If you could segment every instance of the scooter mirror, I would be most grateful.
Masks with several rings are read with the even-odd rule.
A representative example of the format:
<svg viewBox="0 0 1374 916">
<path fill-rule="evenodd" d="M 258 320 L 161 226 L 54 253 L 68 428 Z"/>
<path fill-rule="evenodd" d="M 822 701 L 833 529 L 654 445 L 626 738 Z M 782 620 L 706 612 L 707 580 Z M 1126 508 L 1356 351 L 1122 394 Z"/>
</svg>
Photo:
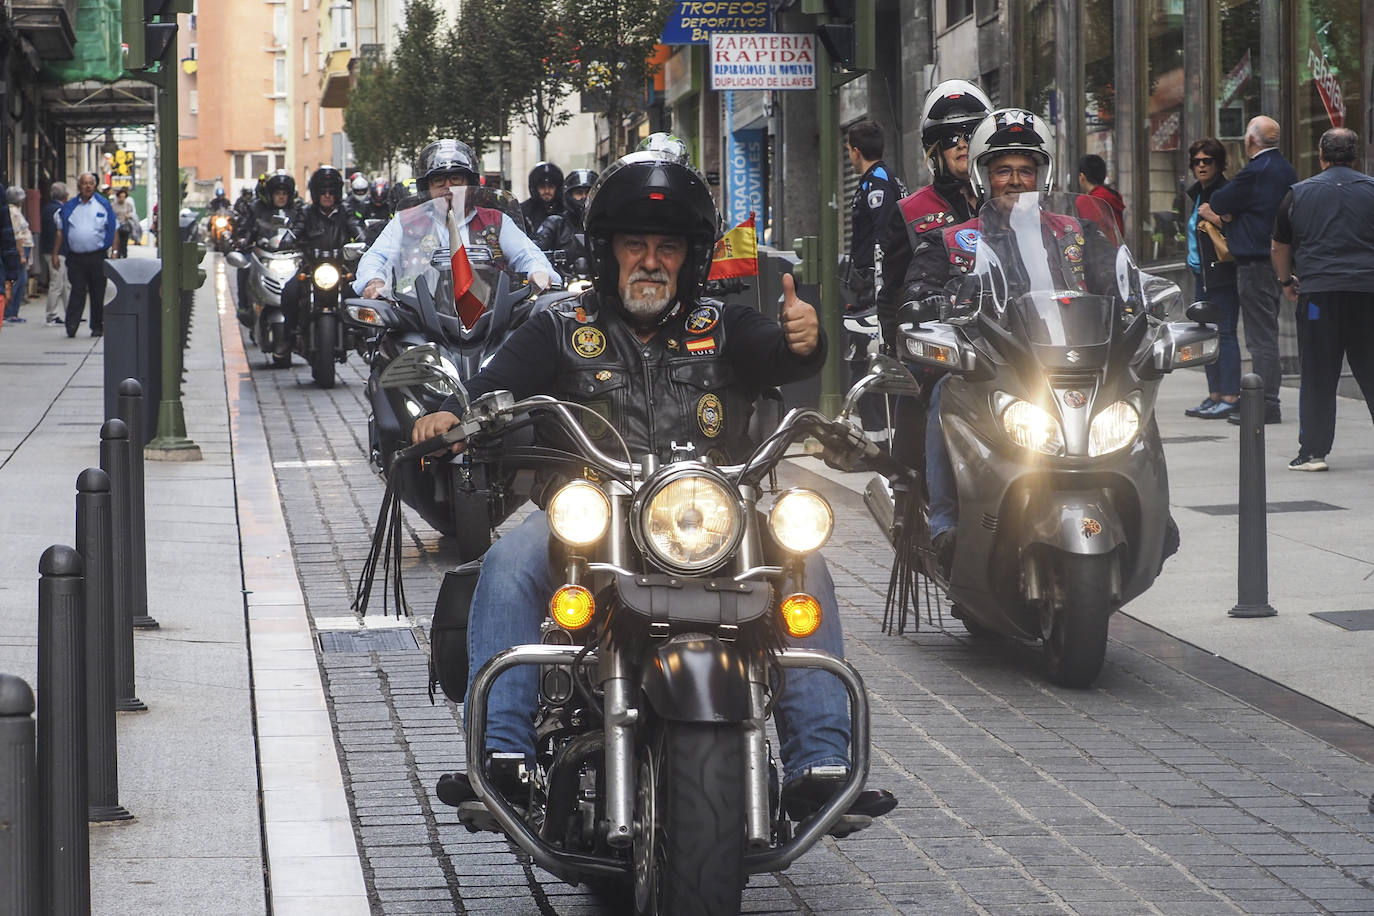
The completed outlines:
<svg viewBox="0 0 1374 916">
<path fill-rule="evenodd" d="M 1190 305 L 1186 311 L 1186 317 L 1200 324 L 1217 324 L 1220 317 L 1217 307 L 1210 302 L 1205 300 L 1199 300 Z"/>
<path fill-rule="evenodd" d="M 243 253 L 236 251 L 232 251 L 225 255 L 225 261 L 228 266 L 237 269 L 242 269 L 249 266 L 249 262 L 247 258 Z"/>
</svg>

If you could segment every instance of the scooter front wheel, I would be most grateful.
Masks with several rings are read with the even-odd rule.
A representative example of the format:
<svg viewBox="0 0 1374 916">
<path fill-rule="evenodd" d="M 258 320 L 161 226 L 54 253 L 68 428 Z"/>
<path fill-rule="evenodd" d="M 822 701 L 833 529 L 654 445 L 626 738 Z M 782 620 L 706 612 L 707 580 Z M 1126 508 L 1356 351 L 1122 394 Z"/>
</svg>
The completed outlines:
<svg viewBox="0 0 1374 916">
<path fill-rule="evenodd" d="M 1116 608 L 1116 599 L 1113 594 L 1113 556 L 1080 556 L 1060 555 L 1054 559 L 1054 588 L 1048 623 L 1042 644 L 1048 675 L 1051 681 L 1061 686 L 1079 688 L 1091 686 L 1100 672 L 1105 658 L 1109 616 Z"/>
</svg>

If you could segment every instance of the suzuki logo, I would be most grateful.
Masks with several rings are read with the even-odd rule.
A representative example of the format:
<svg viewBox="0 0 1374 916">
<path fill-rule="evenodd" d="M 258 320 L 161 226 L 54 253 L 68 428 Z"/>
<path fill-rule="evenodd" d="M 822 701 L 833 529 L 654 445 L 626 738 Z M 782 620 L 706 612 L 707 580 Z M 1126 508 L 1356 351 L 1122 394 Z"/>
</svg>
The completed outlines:
<svg viewBox="0 0 1374 916">
<path fill-rule="evenodd" d="M 1075 364 L 1081 360 L 1081 355 L 1078 351 L 1070 349 L 1065 355 L 1068 361 Z"/>
</svg>

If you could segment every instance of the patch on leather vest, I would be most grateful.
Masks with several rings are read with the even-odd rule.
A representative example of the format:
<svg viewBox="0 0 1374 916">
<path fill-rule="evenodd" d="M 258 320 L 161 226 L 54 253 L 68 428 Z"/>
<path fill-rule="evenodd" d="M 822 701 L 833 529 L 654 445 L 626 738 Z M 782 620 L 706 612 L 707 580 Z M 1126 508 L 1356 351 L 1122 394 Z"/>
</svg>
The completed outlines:
<svg viewBox="0 0 1374 916">
<path fill-rule="evenodd" d="M 720 313 L 714 306 L 704 305 L 693 310 L 686 319 L 685 328 L 688 334 L 703 334 L 714 328 L 719 321 Z"/>
<path fill-rule="evenodd" d="M 719 398 L 713 393 L 707 393 L 701 397 L 698 402 L 696 412 L 699 426 L 704 435 L 710 438 L 716 438 L 720 433 L 724 425 L 723 406 Z"/>
<path fill-rule="evenodd" d="M 598 329 L 594 327 L 579 327 L 574 329 L 572 336 L 572 346 L 579 356 L 589 359 L 601 355 L 605 349 L 606 342 L 604 334 Z"/>
</svg>

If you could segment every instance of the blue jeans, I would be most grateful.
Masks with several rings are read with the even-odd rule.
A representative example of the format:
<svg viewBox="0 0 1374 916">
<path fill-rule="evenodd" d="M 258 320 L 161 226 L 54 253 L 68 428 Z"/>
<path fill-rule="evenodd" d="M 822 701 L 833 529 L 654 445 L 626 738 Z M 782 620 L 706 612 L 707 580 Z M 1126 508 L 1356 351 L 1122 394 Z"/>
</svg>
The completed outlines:
<svg viewBox="0 0 1374 916">
<path fill-rule="evenodd" d="M 933 388 L 927 413 L 926 430 L 926 482 L 929 495 L 929 525 L 931 537 L 956 527 L 958 519 L 958 495 L 953 466 L 943 436 L 940 409 L 943 387 L 949 376 L 941 377 Z"/>
<path fill-rule="evenodd" d="M 1236 288 L 1232 286 L 1209 289 L 1203 287 L 1201 273 L 1194 272 L 1201 298 L 1212 303 L 1218 310 L 1219 355 L 1216 361 L 1205 366 L 1205 371 L 1209 393 L 1219 393 L 1226 396 L 1239 396 L 1240 354 L 1237 335 L 1238 318 L 1240 308 Z"/>
<path fill-rule="evenodd" d="M 27 265 L 23 264 L 14 280 L 11 297 L 6 303 L 3 318 L 10 319 L 19 317 L 19 309 L 25 300 L 28 282 L 28 270 Z M 0 286 L 0 292 L 4 292 L 2 286 Z"/>
<path fill-rule="evenodd" d="M 549 600 L 562 578 L 548 561 L 548 527 L 545 512 L 535 511 L 513 530 L 495 542 L 484 559 L 471 609 L 468 634 L 469 689 L 478 669 L 490 658 L 512 646 L 538 643 Z M 787 669 L 785 688 L 774 705 L 786 782 L 813 766 L 848 765 L 849 728 L 848 699 L 843 685 L 830 673 L 814 669 Z M 534 756 L 534 714 L 538 700 L 537 666 L 521 665 L 504 672 L 493 685 L 488 700 L 486 746 L 489 751 Z M 834 586 L 823 559 L 814 553 L 805 563 L 806 588 L 822 605 L 822 622 L 817 632 L 804 640 L 786 640 L 787 644 L 825 651 L 842 658 L 844 650 Z"/>
</svg>

